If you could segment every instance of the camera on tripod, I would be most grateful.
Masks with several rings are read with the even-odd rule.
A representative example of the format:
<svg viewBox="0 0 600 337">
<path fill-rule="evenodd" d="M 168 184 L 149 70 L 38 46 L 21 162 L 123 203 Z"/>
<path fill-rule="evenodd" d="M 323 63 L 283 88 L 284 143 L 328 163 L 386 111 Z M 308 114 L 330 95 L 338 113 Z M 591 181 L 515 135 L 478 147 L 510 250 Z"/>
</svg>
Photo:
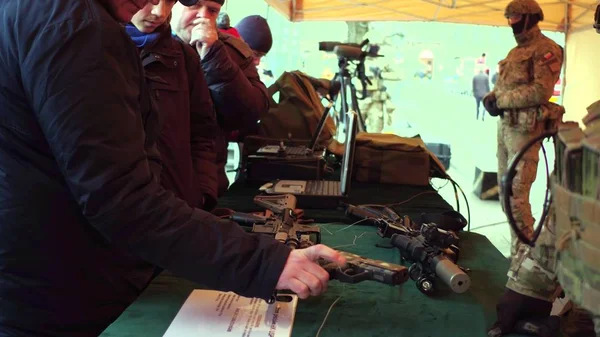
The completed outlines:
<svg viewBox="0 0 600 337">
<path fill-rule="evenodd" d="M 369 40 L 365 39 L 362 43 L 345 43 L 330 41 L 325 41 L 319 42 L 319 50 L 322 51 L 333 52 L 339 57 L 354 61 L 363 61 L 367 57 L 382 57 L 378 53 L 380 49 L 378 45 L 373 44 L 369 44 Z"/>
<path fill-rule="evenodd" d="M 340 83 L 340 89 L 339 95 L 341 99 L 341 109 L 340 122 L 345 124 L 345 117 L 348 111 L 352 110 L 357 113 L 359 121 L 359 131 L 367 131 L 366 124 L 358 105 L 358 100 L 367 98 L 367 86 L 372 84 L 367 75 L 365 69 L 365 59 L 368 57 L 382 57 L 378 54 L 379 46 L 369 44 L 369 40 L 366 39 L 360 43 L 344 43 L 333 41 L 325 41 L 319 42 L 319 50 L 329 52 L 335 53 L 338 58 L 339 71 L 332 81 Z M 362 86 L 362 94 L 360 98 L 357 95 L 356 88 L 352 82 L 352 76 L 348 68 L 350 65 L 354 65 L 354 77 L 359 80 Z M 348 96 L 345 88 L 348 87 L 350 92 L 350 107 L 346 100 Z M 337 101 L 335 96 L 332 101 Z"/>
</svg>

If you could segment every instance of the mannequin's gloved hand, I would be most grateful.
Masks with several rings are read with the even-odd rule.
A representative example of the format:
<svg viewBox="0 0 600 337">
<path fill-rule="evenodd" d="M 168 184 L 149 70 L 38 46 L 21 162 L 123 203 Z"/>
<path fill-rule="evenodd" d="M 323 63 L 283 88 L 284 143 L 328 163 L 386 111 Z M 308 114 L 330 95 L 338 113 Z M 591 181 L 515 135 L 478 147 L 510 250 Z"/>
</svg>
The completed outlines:
<svg viewBox="0 0 600 337">
<path fill-rule="evenodd" d="M 485 108 L 489 113 L 490 115 L 495 117 L 501 115 L 499 116 L 503 117 L 503 110 L 502 110 L 497 107 L 496 101 L 496 97 L 494 92 L 489 92 L 489 93 L 485 95 L 483 99 L 483 103 Z"/>
</svg>

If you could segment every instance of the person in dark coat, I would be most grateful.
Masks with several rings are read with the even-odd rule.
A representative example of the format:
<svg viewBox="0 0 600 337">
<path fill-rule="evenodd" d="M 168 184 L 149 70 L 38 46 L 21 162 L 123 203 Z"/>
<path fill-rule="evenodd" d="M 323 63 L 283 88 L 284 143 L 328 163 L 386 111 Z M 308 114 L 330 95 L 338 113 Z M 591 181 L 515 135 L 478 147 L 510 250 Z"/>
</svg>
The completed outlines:
<svg viewBox="0 0 600 337">
<path fill-rule="evenodd" d="M 270 237 L 248 234 L 235 223 L 220 219 L 202 210 L 193 208 L 159 185 L 161 162 L 156 144 L 160 131 L 158 116 L 148 90 L 138 51 L 123 27 L 149 0 L 51 0 L 35 1 L 11 0 L 0 3 L 0 110 L 0 336 L 51 336 L 72 337 L 97 336 L 133 302 L 148 283 L 155 265 L 213 289 L 231 291 L 246 296 L 269 299 L 275 289 L 290 289 L 302 298 L 319 294 L 326 289 L 329 274 L 313 262 L 321 256 L 339 263 L 345 262 L 338 253 L 322 245 L 293 251 Z"/>
<path fill-rule="evenodd" d="M 260 65 L 261 58 L 265 56 L 271 49 L 273 42 L 271 30 L 266 19 L 258 15 L 252 15 L 244 18 L 235 26 L 241 37 L 253 51 L 253 59 L 256 66 Z"/>
<path fill-rule="evenodd" d="M 227 143 L 229 135 L 233 132 L 246 135 L 257 133 L 260 116 L 268 112 L 269 106 L 269 100 L 265 85 L 261 81 L 254 62 L 254 56 L 250 47 L 242 40 L 230 35 L 217 31 L 216 20 L 225 0 L 199 0 L 195 6 L 186 7 L 178 3 L 174 9 L 173 18 L 171 22 L 173 30 L 180 39 L 196 48 L 201 60 L 201 64 L 216 108 L 217 118 L 220 128 L 220 139 L 217 143 L 217 164 L 219 168 L 219 195 L 223 194 L 229 186 L 229 182 L 225 172 L 225 167 L 227 160 Z"/>
<path fill-rule="evenodd" d="M 187 201 L 190 206 L 212 210 L 216 204 L 218 183 L 215 149 L 215 141 L 217 125 L 215 114 L 209 90 L 201 68 L 199 58 L 194 49 L 172 36 L 168 19 L 175 1 L 162 0 L 158 6 L 148 4 L 133 16 L 131 23 L 126 25 L 126 30 L 138 48 L 149 86 L 158 108 L 161 118 L 161 133 L 158 144 L 163 164 L 161 183 L 165 189 L 172 191 L 177 197 Z"/>
<path fill-rule="evenodd" d="M 482 121 L 484 120 L 485 113 L 485 109 L 481 110 L 482 105 L 481 105 L 483 97 L 490 91 L 489 80 L 489 76 L 485 73 L 483 68 L 481 66 L 478 72 L 473 78 L 472 85 L 472 89 L 476 102 L 476 118 L 478 121 L 480 112 L 481 111 Z"/>
<path fill-rule="evenodd" d="M 492 75 L 491 80 L 492 85 L 495 86 L 499 75 L 499 66 L 496 66 L 496 70 L 494 74 Z"/>
</svg>

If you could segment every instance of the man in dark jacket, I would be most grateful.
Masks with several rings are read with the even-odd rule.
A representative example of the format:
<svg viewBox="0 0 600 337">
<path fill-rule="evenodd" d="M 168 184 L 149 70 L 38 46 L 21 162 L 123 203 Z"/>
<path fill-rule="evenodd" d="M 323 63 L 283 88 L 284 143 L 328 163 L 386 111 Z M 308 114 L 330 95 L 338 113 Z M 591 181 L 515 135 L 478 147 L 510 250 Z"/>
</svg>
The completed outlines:
<svg viewBox="0 0 600 337">
<path fill-rule="evenodd" d="M 484 120 L 485 114 L 485 108 L 482 112 L 481 110 L 482 106 L 481 105 L 483 97 L 490 91 L 489 81 L 489 77 L 484 71 L 483 67 L 479 67 L 478 73 L 473 77 L 472 89 L 476 102 L 476 119 L 480 118 L 479 117 L 480 111 L 482 116 L 482 121 Z"/>
<path fill-rule="evenodd" d="M 235 223 L 221 220 L 206 212 L 191 207 L 160 186 L 157 177 L 160 173 L 160 160 L 155 144 L 159 134 L 158 120 L 145 83 L 141 61 L 134 45 L 122 26 L 149 0 L 0 0 L 0 14 L 0 140 L 0 336 L 97 336 L 137 297 L 152 275 L 154 264 L 214 289 L 234 291 L 244 296 L 269 298 L 274 289 L 291 289 L 303 298 L 321 293 L 327 287 L 328 273 L 313 262 L 320 256 L 343 264 L 344 259 L 331 249 L 321 245 L 294 251 L 270 238 L 246 233 Z"/>
<path fill-rule="evenodd" d="M 216 20 L 225 0 L 199 0 L 197 4 L 190 7 L 186 7 L 180 4 L 176 4 L 173 12 L 172 27 L 179 38 L 195 47 L 200 55 L 202 67 L 206 77 L 217 113 L 217 117 L 221 130 L 221 139 L 217 146 L 217 163 L 220 168 L 219 173 L 219 189 L 220 195 L 227 190 L 229 183 L 224 170 L 227 159 L 227 135 L 234 131 L 238 131 L 242 134 L 251 134 L 257 131 L 257 123 L 261 115 L 267 112 L 269 108 L 269 100 L 265 86 L 261 81 L 254 62 L 253 52 L 247 44 L 231 35 L 219 32 L 216 25 Z"/>
<path fill-rule="evenodd" d="M 270 51 L 273 43 L 272 34 L 270 28 L 266 19 L 258 15 L 252 15 L 244 18 L 235 26 L 241 37 L 248 45 L 252 49 L 253 53 L 254 64 L 258 67 L 262 58 Z"/>
<path fill-rule="evenodd" d="M 217 125 L 214 109 L 209 90 L 200 65 L 199 57 L 193 48 L 172 36 L 168 19 L 175 1 L 169 0 L 160 0 L 159 5 L 149 4 L 135 14 L 130 23 L 126 25 L 126 30 L 138 48 L 144 69 L 146 78 L 160 114 L 161 130 L 158 146 L 162 158 L 163 168 L 161 178 L 162 187 L 175 193 L 177 197 L 187 201 L 190 206 L 210 210 L 216 207 L 218 183 L 215 149 L 215 140 Z"/>
</svg>

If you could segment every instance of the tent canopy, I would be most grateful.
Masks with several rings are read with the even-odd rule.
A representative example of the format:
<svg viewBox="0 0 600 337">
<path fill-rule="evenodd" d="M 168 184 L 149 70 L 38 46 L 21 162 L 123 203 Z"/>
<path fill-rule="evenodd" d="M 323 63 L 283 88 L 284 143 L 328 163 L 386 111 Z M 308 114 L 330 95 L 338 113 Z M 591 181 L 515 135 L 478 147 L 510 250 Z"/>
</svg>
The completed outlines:
<svg viewBox="0 0 600 337">
<path fill-rule="evenodd" d="M 511 1 L 507 0 L 264 0 L 270 5 L 293 22 L 308 21 L 427 21 L 502 26 L 507 26 L 507 21 L 503 15 L 505 6 Z M 591 27 L 597 0 L 538 0 L 544 12 L 544 21 L 539 23 L 542 30 L 558 31 L 565 31 L 565 16 L 570 31 Z"/>
</svg>

